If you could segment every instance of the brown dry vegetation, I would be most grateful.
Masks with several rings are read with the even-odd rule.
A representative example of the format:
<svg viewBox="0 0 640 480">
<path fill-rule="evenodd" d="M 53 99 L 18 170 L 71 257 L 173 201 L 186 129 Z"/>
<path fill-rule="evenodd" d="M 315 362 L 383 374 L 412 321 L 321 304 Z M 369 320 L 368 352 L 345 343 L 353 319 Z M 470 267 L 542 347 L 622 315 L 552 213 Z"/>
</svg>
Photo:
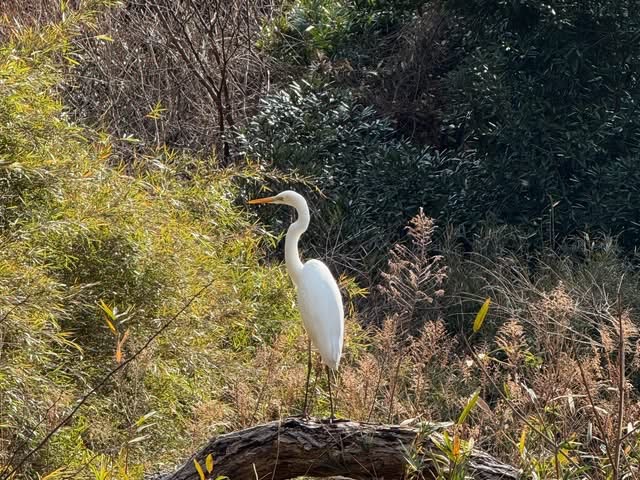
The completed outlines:
<svg viewBox="0 0 640 480">
<path fill-rule="evenodd" d="M 83 52 L 83 62 L 76 70 L 66 98 L 81 121 L 102 126 L 120 138 L 133 137 L 142 143 L 142 147 L 163 145 L 204 152 L 214 147 L 218 161 L 225 165 L 231 161 L 232 153 L 228 138 L 234 126 L 252 112 L 261 94 L 268 90 L 271 76 L 269 61 L 259 54 L 255 46 L 262 24 L 277 14 L 277 4 L 271 1 L 221 0 L 203 2 L 186 1 L 131 1 L 111 10 L 101 18 L 97 28 L 101 36 L 87 35 L 78 40 Z"/>
</svg>

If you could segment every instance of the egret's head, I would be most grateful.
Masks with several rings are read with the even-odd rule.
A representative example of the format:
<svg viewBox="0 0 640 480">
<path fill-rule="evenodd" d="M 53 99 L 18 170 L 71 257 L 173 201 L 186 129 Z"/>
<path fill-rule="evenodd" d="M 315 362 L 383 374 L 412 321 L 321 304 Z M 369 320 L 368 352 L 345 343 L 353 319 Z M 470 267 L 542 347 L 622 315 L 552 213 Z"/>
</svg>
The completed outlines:
<svg viewBox="0 0 640 480">
<path fill-rule="evenodd" d="M 266 203 L 281 204 L 288 205 L 297 208 L 301 207 L 302 205 L 306 205 L 304 198 L 299 194 L 291 190 L 287 190 L 282 192 L 275 196 L 255 199 L 249 201 L 248 204 L 262 204 Z"/>
</svg>

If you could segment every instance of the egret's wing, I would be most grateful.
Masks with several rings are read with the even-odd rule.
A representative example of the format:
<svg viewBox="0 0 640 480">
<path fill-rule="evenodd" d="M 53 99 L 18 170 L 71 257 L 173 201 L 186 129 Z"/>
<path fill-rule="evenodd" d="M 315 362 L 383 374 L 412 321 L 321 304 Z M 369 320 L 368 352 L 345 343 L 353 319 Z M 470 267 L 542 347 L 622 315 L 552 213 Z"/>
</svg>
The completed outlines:
<svg viewBox="0 0 640 480">
<path fill-rule="evenodd" d="M 344 326 L 344 317 L 342 299 L 337 283 L 326 265 L 318 260 L 310 260 L 304 264 L 298 285 L 298 303 L 304 326 L 315 348 L 320 352 L 323 362 L 331 368 L 337 369 L 340 359 L 343 344 Z"/>
</svg>

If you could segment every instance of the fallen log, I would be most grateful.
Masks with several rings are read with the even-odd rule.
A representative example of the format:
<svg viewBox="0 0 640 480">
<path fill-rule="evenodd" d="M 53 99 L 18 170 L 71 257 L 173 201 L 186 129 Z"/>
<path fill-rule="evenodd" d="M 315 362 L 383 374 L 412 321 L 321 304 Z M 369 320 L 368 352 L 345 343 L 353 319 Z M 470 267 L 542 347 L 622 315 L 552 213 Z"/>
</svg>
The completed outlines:
<svg viewBox="0 0 640 480">
<path fill-rule="evenodd" d="M 410 426 L 370 424 L 346 420 L 324 421 L 291 417 L 215 437 L 173 473 L 153 477 L 165 480 L 199 480 L 200 476 L 195 468 L 194 459 L 205 469 L 205 459 L 210 453 L 215 461 L 211 479 L 223 474 L 231 480 L 258 479 L 285 480 L 301 476 L 320 477 L 340 476 L 358 480 L 363 479 L 403 479 L 407 464 L 405 458 L 414 445 L 419 432 L 418 428 Z M 518 470 L 497 460 L 488 454 L 474 449 L 468 458 L 468 473 L 476 480 L 514 480 L 519 478 Z M 442 438 L 440 434 L 435 433 L 420 438 L 419 442 L 423 452 L 438 452 L 433 438 Z M 424 478 L 433 478 L 433 465 L 426 456 Z"/>
</svg>

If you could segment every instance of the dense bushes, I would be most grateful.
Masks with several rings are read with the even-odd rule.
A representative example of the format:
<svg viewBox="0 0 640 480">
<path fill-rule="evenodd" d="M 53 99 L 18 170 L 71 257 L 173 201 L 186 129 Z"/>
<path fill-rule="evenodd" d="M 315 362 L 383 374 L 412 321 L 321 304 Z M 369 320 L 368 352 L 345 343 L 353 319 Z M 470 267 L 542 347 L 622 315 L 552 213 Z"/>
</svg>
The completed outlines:
<svg viewBox="0 0 640 480">
<path fill-rule="evenodd" d="M 448 98 L 443 114 L 443 130 L 451 146 L 476 152 L 480 168 L 476 175 L 469 176 L 463 208 L 454 209 L 456 221 L 473 222 L 489 210 L 499 222 L 539 227 L 545 221 L 545 234 L 555 233 L 562 236 L 584 229 L 603 229 L 617 233 L 624 232 L 623 241 L 627 247 L 638 241 L 638 210 L 633 207 L 640 199 L 636 172 L 640 150 L 640 125 L 636 111 L 640 96 L 639 72 L 640 64 L 640 15 L 630 2 L 601 1 L 594 2 L 563 2 L 556 4 L 535 1 L 517 2 L 450 2 L 455 28 L 450 29 L 451 41 L 462 60 L 447 74 Z"/>
<path fill-rule="evenodd" d="M 430 215 L 440 214 L 448 199 L 451 178 L 461 160 L 427 147 L 418 147 L 406 140 L 395 136 L 392 122 L 377 115 L 373 108 L 361 106 L 347 93 L 333 89 L 328 85 L 313 86 L 307 83 L 293 83 L 290 88 L 265 97 L 260 104 L 261 108 L 238 136 L 239 146 L 249 157 L 284 171 L 295 169 L 311 179 L 330 199 L 314 198 L 314 203 L 320 205 L 319 218 L 313 219 L 311 235 L 316 241 L 326 237 L 326 232 L 333 229 L 332 236 L 337 236 L 342 256 L 354 259 L 369 255 L 368 262 L 376 261 L 392 239 L 400 234 L 404 225 L 423 205 Z"/>
<path fill-rule="evenodd" d="M 68 473 L 87 466 L 127 472 L 136 479 L 143 464 L 158 466 L 181 457 L 222 421 L 235 423 L 237 399 L 224 393 L 242 378 L 247 390 L 258 389 L 259 377 L 247 378 L 244 372 L 258 350 L 280 338 L 282 342 L 295 343 L 301 331 L 292 308 L 291 290 L 284 269 L 258 265 L 260 243 L 247 216 L 233 204 L 238 193 L 232 179 L 252 172 L 210 170 L 202 160 L 186 158 L 163 147 L 122 167 L 109 167 L 111 144 L 108 137 L 69 123 L 56 94 L 74 22 L 66 23 L 23 35 L 0 47 L 0 245 L 0 430 L 0 478 L 5 478 L 33 446 L 53 429 L 86 391 L 135 350 L 209 280 L 215 283 L 148 351 L 111 381 L 20 469 L 30 478 L 62 467 Z M 200 405 L 216 400 L 222 406 L 214 420 L 197 411 Z M 252 404 L 255 419 L 271 414 Z M 295 409 L 298 398 L 292 395 L 285 409 Z"/>
<path fill-rule="evenodd" d="M 400 131 L 413 142 L 425 142 L 435 149 L 454 149 L 469 161 L 456 162 L 453 177 L 437 183 L 436 191 L 448 191 L 447 200 L 438 211 L 441 219 L 476 229 L 485 221 L 521 226 L 539 247 L 554 236 L 553 243 L 584 230 L 622 233 L 622 244 L 631 248 L 638 240 L 638 210 L 633 207 L 640 199 L 636 171 L 640 133 L 635 107 L 640 99 L 638 80 L 640 16 L 630 2 L 563 2 L 553 5 L 539 1 L 511 2 L 450 2 L 370 3 L 364 6 L 357 2 L 295 2 L 273 31 L 267 30 L 264 38 L 276 38 L 270 52 L 298 66 L 298 76 L 322 77 L 334 83 L 333 87 L 351 90 L 358 102 L 377 105 L 378 112 L 400 121 L 391 134 Z M 402 201 L 421 203 L 420 193 L 413 190 Z"/>
<path fill-rule="evenodd" d="M 354 60 L 358 63 L 375 61 L 375 53 L 379 48 L 379 42 L 387 35 L 398 30 L 406 20 L 411 18 L 418 7 L 426 3 L 426 0 L 404 0 L 400 1 L 384 0 L 354 0 L 338 1 L 316 0 L 300 0 L 288 4 L 284 13 L 266 26 L 262 34 L 261 46 L 267 49 L 272 56 L 291 64 L 307 65 L 326 57 L 333 58 L 337 57 Z"/>
</svg>

